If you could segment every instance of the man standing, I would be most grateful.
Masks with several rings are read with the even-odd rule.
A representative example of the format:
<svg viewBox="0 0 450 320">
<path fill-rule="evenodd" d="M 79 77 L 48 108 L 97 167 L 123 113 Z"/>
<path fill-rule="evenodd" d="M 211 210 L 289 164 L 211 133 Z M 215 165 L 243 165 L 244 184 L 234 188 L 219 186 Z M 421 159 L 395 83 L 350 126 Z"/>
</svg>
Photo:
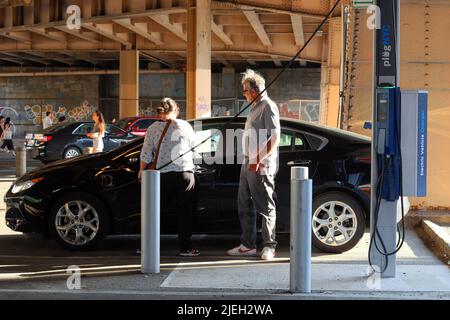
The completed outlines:
<svg viewBox="0 0 450 320">
<path fill-rule="evenodd" d="M 275 186 L 274 180 L 278 167 L 278 147 L 280 140 L 280 125 L 278 106 L 263 92 L 250 108 L 243 135 L 243 149 L 244 159 L 241 169 L 238 196 L 238 207 L 241 229 L 241 245 L 226 252 L 230 256 L 256 256 L 256 240 L 257 232 L 256 223 L 257 213 L 263 216 L 262 227 L 263 249 L 260 257 L 265 260 L 273 259 L 277 243 L 275 234 L 276 220 L 276 207 L 274 199 Z M 243 94 L 249 103 L 265 89 L 265 80 L 261 75 L 251 70 L 247 70 L 242 76 L 242 84 Z"/>
<path fill-rule="evenodd" d="M 46 112 L 46 116 L 44 117 L 42 121 L 43 127 L 44 130 L 52 126 L 52 121 L 50 117 L 51 112 Z"/>
</svg>

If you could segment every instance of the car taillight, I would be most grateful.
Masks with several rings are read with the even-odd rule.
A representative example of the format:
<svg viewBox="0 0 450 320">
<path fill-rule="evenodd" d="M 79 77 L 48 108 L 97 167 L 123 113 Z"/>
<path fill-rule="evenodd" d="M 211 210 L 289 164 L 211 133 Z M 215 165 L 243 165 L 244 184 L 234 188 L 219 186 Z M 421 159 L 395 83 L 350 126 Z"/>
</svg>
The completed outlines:
<svg viewBox="0 0 450 320">
<path fill-rule="evenodd" d="M 53 138 L 53 136 L 49 135 L 45 135 L 47 136 L 44 136 L 42 140 L 41 139 L 42 143 L 45 143 L 51 141 Z"/>
<path fill-rule="evenodd" d="M 370 184 L 366 184 L 364 185 L 359 185 L 358 188 L 362 191 L 369 195 L 370 197 L 371 191 L 371 186 Z"/>
<path fill-rule="evenodd" d="M 356 162 L 360 162 L 368 164 L 371 164 L 371 157 L 357 157 L 355 158 Z"/>
</svg>

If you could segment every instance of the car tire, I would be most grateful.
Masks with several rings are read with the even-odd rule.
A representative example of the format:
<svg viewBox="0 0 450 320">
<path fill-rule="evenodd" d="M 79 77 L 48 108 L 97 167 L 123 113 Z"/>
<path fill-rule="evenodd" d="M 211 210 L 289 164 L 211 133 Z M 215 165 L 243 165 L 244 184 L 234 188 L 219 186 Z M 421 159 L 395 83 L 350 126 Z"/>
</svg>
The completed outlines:
<svg viewBox="0 0 450 320">
<path fill-rule="evenodd" d="M 63 154 L 63 159 L 67 159 L 77 157 L 82 155 L 82 151 L 77 147 L 73 146 L 66 148 Z"/>
<path fill-rule="evenodd" d="M 110 223 L 109 215 L 105 206 L 98 198 L 87 193 L 81 192 L 73 192 L 63 196 L 53 205 L 49 216 L 48 225 L 51 236 L 59 244 L 66 249 L 77 251 L 91 249 L 98 245 L 109 233 Z"/>
<path fill-rule="evenodd" d="M 312 242 L 315 247 L 323 252 L 332 253 L 341 253 L 350 250 L 357 244 L 364 234 L 365 226 L 365 217 L 364 212 L 360 204 L 351 196 L 342 192 L 327 192 L 315 197 L 313 201 L 312 234 Z M 345 216 L 341 216 L 344 212 Z"/>
</svg>

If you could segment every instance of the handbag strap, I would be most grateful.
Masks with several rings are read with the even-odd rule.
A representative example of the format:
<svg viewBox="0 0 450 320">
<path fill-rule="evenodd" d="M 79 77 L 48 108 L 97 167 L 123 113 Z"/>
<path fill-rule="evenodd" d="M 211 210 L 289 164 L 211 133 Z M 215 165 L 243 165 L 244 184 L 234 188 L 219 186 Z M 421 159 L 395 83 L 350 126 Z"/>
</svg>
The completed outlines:
<svg viewBox="0 0 450 320">
<path fill-rule="evenodd" d="M 153 160 L 154 166 L 155 170 L 156 168 L 156 167 L 160 151 L 161 146 L 163 139 L 166 134 L 168 130 L 170 125 L 171 125 L 172 120 L 168 120 L 166 125 L 159 140 L 157 150 L 155 154 L 154 161 Z"/>
</svg>

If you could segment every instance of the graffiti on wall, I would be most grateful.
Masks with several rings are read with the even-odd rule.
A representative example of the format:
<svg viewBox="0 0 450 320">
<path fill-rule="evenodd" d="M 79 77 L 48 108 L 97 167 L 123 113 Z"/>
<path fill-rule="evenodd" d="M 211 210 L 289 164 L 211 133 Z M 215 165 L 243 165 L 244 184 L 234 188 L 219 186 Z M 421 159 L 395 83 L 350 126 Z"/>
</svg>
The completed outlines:
<svg viewBox="0 0 450 320">
<path fill-rule="evenodd" d="M 0 115 L 6 118 L 8 117 L 11 118 L 16 118 L 18 117 L 18 113 L 14 108 L 10 107 L 5 107 L 1 106 L 0 109 Z"/>
<path fill-rule="evenodd" d="M 42 117 L 45 116 L 46 112 L 51 112 L 50 117 L 54 123 L 57 122 L 59 117 L 65 116 L 68 121 L 77 121 L 88 120 L 90 116 L 94 110 L 94 108 L 87 100 L 82 103 L 82 106 L 78 106 L 69 110 L 64 106 L 60 106 L 56 107 L 50 104 L 37 105 L 25 105 L 24 108 L 26 119 L 34 124 L 42 124 Z"/>
</svg>

